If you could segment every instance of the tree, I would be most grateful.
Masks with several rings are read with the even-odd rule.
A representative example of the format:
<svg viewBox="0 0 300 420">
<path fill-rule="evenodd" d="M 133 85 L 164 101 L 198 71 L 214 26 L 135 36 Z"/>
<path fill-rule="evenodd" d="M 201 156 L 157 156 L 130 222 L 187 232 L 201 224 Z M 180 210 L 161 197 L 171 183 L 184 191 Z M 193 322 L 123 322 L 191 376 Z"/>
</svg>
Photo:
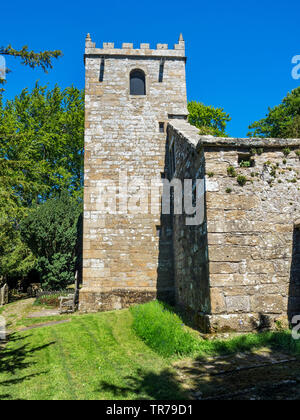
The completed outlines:
<svg viewBox="0 0 300 420">
<path fill-rule="evenodd" d="M 82 197 L 83 177 L 83 147 L 84 125 L 84 93 L 72 86 L 62 91 L 57 85 L 52 91 L 36 85 L 32 92 L 25 90 L 18 96 L 4 105 L 0 98 L 0 251 L 0 276 L 17 275 L 24 277 L 31 269 L 35 261 L 31 252 L 22 242 L 19 230 L 20 221 L 30 213 L 32 205 L 46 202 L 47 198 L 55 197 L 63 190 L 67 190 L 69 194 L 79 199 Z"/>
<path fill-rule="evenodd" d="M 0 55 L 5 56 L 10 56 L 21 59 L 21 63 L 32 68 L 41 67 L 47 74 L 47 70 L 52 68 L 52 60 L 53 58 L 57 59 L 58 57 L 62 56 L 62 52 L 60 50 L 50 51 L 45 51 L 37 53 L 31 50 L 28 50 L 28 46 L 24 46 L 19 50 L 14 49 L 10 44 L 6 47 L 0 47 Z M 6 82 L 5 78 L 0 78 L 0 85 Z M 0 89 L 0 94 L 5 89 Z M 6 69 L 4 70 L 8 73 L 10 70 Z"/>
<path fill-rule="evenodd" d="M 300 86 L 287 94 L 280 105 L 268 109 L 268 113 L 265 118 L 262 119 L 253 123 L 249 127 L 250 131 L 247 136 L 254 137 L 286 138 L 300 138 Z"/>
<path fill-rule="evenodd" d="M 58 197 L 50 199 L 46 202 L 35 207 L 25 219 L 21 222 L 21 236 L 36 258 L 36 268 L 40 274 L 43 288 L 56 290 L 61 289 L 74 282 L 74 278 L 76 259 L 80 242 L 78 236 L 80 216 L 82 212 L 82 203 L 69 196 L 68 192 L 65 191 Z"/>
<path fill-rule="evenodd" d="M 195 101 L 188 102 L 188 109 L 189 113 L 188 118 L 189 123 L 197 127 L 200 131 L 199 133 L 202 135 L 211 135 L 219 137 L 228 137 L 225 131 L 227 123 L 231 120 L 231 117 L 225 112 L 223 108 L 215 108 L 211 106 L 207 106 L 202 103 L 199 103 Z"/>
<path fill-rule="evenodd" d="M 83 183 L 84 96 L 84 92 L 72 86 L 63 90 L 56 86 L 52 90 L 36 85 L 31 93 L 24 89 L 21 94 L 2 106 L 0 101 L 0 184 L 6 185 L 5 190 L 10 192 L 14 198 L 23 206 L 28 207 L 35 201 L 42 202 L 48 198 L 65 189 L 76 196 L 81 196 Z"/>
</svg>

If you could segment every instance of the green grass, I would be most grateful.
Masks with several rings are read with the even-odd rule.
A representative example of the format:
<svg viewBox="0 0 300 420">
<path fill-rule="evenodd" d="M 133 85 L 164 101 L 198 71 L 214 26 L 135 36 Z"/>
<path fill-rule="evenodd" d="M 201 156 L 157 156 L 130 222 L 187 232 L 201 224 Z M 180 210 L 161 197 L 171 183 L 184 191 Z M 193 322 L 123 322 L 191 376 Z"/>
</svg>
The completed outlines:
<svg viewBox="0 0 300 420">
<path fill-rule="evenodd" d="M 12 320 L 15 328 L 64 319 L 71 319 L 68 323 L 49 326 L 12 334 L 9 341 L 5 347 L 0 348 L 0 400 L 10 399 L 41 400 L 84 400 L 106 399 L 110 400 L 127 399 L 131 400 L 146 399 L 187 399 L 187 391 L 179 381 L 173 362 L 184 357 L 196 360 L 210 356 L 249 351 L 265 347 L 300 355 L 300 342 L 292 340 L 290 332 L 251 334 L 236 337 L 226 340 L 205 340 L 184 325 L 180 317 L 169 308 L 157 301 L 133 307 L 129 310 L 83 315 L 73 315 L 31 319 L 25 318 L 33 306 L 23 301 L 5 306 L 4 316 L 17 317 Z"/>
<path fill-rule="evenodd" d="M 43 324 L 45 323 L 58 321 L 70 319 L 73 315 L 71 314 L 64 314 L 66 315 L 52 316 L 45 316 L 37 318 L 23 318 L 17 321 L 15 324 L 16 327 L 24 328 L 32 326 L 39 324 Z"/>
<path fill-rule="evenodd" d="M 188 331 L 186 331 L 183 322 L 180 317 L 165 305 L 157 301 L 153 301 L 142 305 L 134 306 L 130 309 L 133 315 L 133 328 L 136 333 L 145 343 L 159 354 L 165 357 L 168 357 L 176 355 L 188 355 L 194 352 L 198 346 L 199 340 Z"/>
<path fill-rule="evenodd" d="M 14 333 L 5 348 L 0 351 L 0 399 L 50 400 L 57 399 L 63 400 L 100 399 L 182 399 L 186 397 L 185 391 L 176 383 L 169 361 L 159 356 L 135 335 L 131 327 L 132 319 L 130 311 L 122 311 L 76 316 L 71 317 L 71 322 L 64 324 L 35 329 L 24 332 Z"/>
<path fill-rule="evenodd" d="M 246 334 L 235 337 L 227 340 L 223 340 L 201 341 L 197 350 L 198 356 L 211 356 L 228 354 L 232 354 L 240 352 L 247 352 L 266 347 L 270 349 L 287 352 L 296 355 L 300 355 L 300 343 L 292 339 L 290 331 L 285 331 L 281 332 L 270 332 Z"/>
<path fill-rule="evenodd" d="M 275 350 L 286 351 L 296 355 L 300 355 L 300 342 L 292 339 L 290 331 L 257 333 L 240 335 L 226 340 L 204 340 L 186 330 L 186 327 L 181 319 L 173 310 L 162 303 L 156 301 L 132 307 L 131 311 L 133 315 L 133 328 L 137 335 L 151 348 L 163 357 L 182 356 L 188 356 L 199 357 L 212 356 L 245 352 L 265 347 Z"/>
</svg>

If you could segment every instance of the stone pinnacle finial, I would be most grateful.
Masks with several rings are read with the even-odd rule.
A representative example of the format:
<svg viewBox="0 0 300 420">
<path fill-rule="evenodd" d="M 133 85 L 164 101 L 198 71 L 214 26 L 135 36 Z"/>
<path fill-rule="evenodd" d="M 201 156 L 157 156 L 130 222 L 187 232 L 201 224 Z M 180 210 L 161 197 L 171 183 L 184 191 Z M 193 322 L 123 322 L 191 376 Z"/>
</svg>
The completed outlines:
<svg viewBox="0 0 300 420">
<path fill-rule="evenodd" d="M 177 50 L 185 50 L 185 41 L 184 41 L 182 33 L 180 33 L 179 40 L 178 39 L 178 44 L 175 44 L 174 48 Z"/>
<path fill-rule="evenodd" d="M 93 43 L 91 38 L 90 33 L 88 33 L 85 40 L 85 48 L 87 52 L 88 49 L 95 48 L 95 43 Z"/>
</svg>

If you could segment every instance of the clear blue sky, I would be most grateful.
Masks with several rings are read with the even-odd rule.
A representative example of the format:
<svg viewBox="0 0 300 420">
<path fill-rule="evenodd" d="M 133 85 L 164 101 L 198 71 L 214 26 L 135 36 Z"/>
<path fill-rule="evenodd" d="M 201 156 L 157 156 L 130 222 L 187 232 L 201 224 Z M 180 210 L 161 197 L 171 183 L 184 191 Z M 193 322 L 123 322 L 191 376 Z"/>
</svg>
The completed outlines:
<svg viewBox="0 0 300 420">
<path fill-rule="evenodd" d="M 277 105 L 288 92 L 300 85 L 300 80 L 293 80 L 291 76 L 292 65 L 291 60 L 293 56 L 300 54 L 300 0 L 262 0 L 258 1 L 240 0 L 205 0 L 187 1 L 169 0 L 135 1 L 112 1 L 90 0 L 84 1 L 53 0 L 49 2 L 33 1 L 5 0 L 1 5 L 1 45 L 12 44 L 16 49 L 27 43 L 31 49 L 39 50 L 48 49 L 61 49 L 65 55 L 57 61 L 53 70 L 46 76 L 40 69 L 33 71 L 20 65 L 10 57 L 7 65 L 14 70 L 8 77 L 5 97 L 10 98 L 17 94 L 25 87 L 32 88 L 36 80 L 53 87 L 55 83 L 65 87 L 73 83 L 77 87 L 84 88 L 84 78 L 83 55 L 85 34 L 90 31 L 93 40 L 99 45 L 103 41 L 114 42 L 118 47 L 123 42 L 133 42 L 136 46 L 141 42 L 149 42 L 153 48 L 158 43 L 167 43 L 173 47 L 181 31 L 186 42 L 188 60 L 187 65 L 187 77 L 188 99 L 200 101 L 215 106 L 221 106 L 232 115 L 232 121 L 227 128 L 231 136 L 245 136 L 249 123 L 265 116 L 268 106 Z"/>
</svg>

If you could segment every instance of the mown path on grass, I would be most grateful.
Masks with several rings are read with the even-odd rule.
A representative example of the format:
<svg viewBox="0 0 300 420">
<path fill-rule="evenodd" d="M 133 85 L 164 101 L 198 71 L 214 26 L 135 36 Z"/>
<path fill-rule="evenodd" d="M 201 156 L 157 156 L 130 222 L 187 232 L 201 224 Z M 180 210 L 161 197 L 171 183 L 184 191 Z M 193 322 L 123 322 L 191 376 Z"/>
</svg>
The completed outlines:
<svg viewBox="0 0 300 420">
<path fill-rule="evenodd" d="M 6 327 L 8 331 L 14 332 L 17 328 L 17 324 L 26 317 L 33 308 L 34 298 L 29 299 L 21 300 L 11 303 L 0 308 L 0 315 L 4 316 L 6 320 Z"/>
<path fill-rule="evenodd" d="M 81 315 L 72 316 L 69 323 L 34 329 L 24 332 L 16 332 L 11 334 L 10 339 L 4 349 L 0 350 L 0 399 L 65 399 L 69 400 L 92 399 L 179 399 L 187 397 L 186 391 L 175 380 L 174 370 L 170 366 L 170 362 L 160 357 L 135 336 L 131 328 L 131 315 L 128 310 L 97 314 Z"/>
</svg>

